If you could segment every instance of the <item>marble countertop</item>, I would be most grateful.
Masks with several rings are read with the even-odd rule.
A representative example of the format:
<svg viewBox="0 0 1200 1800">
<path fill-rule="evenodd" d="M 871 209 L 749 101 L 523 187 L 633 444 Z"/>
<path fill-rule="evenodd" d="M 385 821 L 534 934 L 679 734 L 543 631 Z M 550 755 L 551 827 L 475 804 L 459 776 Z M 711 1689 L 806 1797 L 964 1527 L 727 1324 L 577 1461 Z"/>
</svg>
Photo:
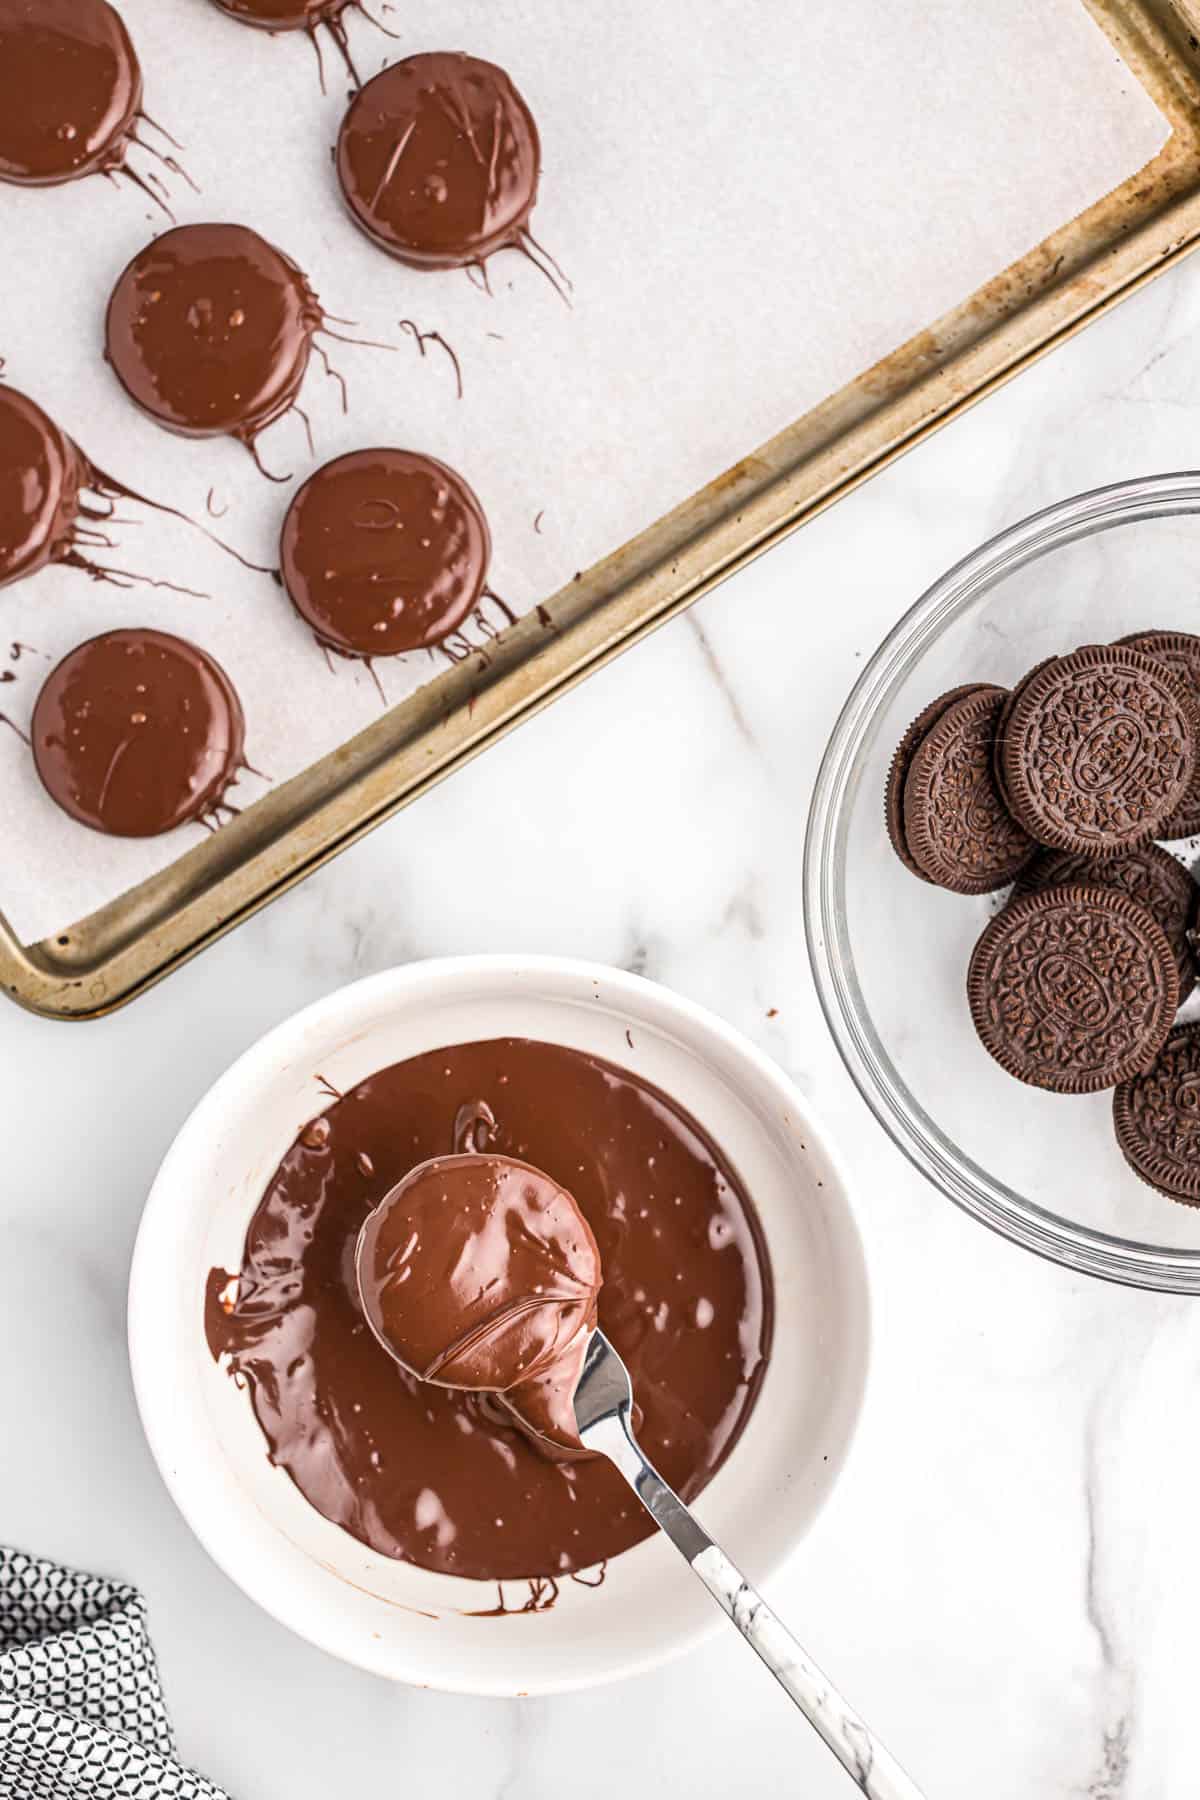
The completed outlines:
<svg viewBox="0 0 1200 1800">
<path fill-rule="evenodd" d="M 935 1800 L 1167 1800 L 1196 1791 L 1185 1721 L 1194 1706 L 1189 1642 L 1200 1601 L 1190 1522 L 1200 1463 L 1190 1404 L 1200 1368 L 1200 1318 L 1191 1302 L 1111 1289 L 1035 1261 L 962 1217 L 905 1165 L 851 1088 L 820 1019 L 802 942 L 801 855 L 807 801 L 824 740 L 863 657 L 927 582 L 986 535 L 1043 504 L 1107 479 L 1200 465 L 1200 263 L 1167 276 L 813 524 L 142 1000 L 110 1020 L 69 1028 L 0 1008 L 5 1230 L 0 1538 L 38 1553 L 130 1579 L 144 1587 L 184 1755 L 243 1800 L 311 1800 L 337 1793 L 550 1800 L 568 1771 L 572 1798 L 797 1794 L 843 1800 L 850 1784 L 734 1634 L 636 1683 L 549 1701 L 475 1701 L 395 1687 L 329 1660 L 258 1612 L 210 1563 L 171 1504 L 141 1439 L 123 1343 L 126 1273 L 140 1208 L 160 1157 L 189 1108 L 233 1057 L 283 1016 L 350 978 L 422 955 L 513 948 L 584 955 L 645 973 L 718 1010 L 781 1062 L 820 1110 L 849 1160 L 874 1283 L 875 1345 L 865 1411 L 849 1465 L 825 1513 L 771 1595 L 808 1647 Z M 481 820 L 506 851 L 498 884 L 481 875 L 471 851 Z"/>
</svg>

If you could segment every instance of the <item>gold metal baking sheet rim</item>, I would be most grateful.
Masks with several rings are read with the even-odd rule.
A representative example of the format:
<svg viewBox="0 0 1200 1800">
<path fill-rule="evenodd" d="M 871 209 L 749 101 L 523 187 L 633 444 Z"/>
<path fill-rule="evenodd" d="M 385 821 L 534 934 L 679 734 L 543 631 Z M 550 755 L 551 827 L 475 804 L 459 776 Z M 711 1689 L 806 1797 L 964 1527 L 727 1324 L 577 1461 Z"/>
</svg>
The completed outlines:
<svg viewBox="0 0 1200 1800">
<path fill-rule="evenodd" d="M 1186 255 L 1200 240 L 1200 45 L 1172 0 L 1087 0 L 1088 5 L 1172 125 L 1172 137 L 1154 162 L 958 307 L 523 618 L 481 657 L 446 672 L 351 740 L 285 784 L 177 862 L 53 939 L 23 948 L 0 915 L 0 983 L 10 998 L 43 1016 L 79 1020 L 115 1010 L 327 861 L 510 730 L 1041 356 Z"/>
</svg>

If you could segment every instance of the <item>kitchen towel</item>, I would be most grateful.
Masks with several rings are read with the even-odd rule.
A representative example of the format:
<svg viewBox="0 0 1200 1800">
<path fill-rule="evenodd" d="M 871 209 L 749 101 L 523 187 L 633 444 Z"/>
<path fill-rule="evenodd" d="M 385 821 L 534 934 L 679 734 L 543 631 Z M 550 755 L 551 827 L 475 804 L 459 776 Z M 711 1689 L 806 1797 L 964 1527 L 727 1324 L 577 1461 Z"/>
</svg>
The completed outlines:
<svg viewBox="0 0 1200 1800">
<path fill-rule="evenodd" d="M 0 1800 L 93 1800 L 116 1795 L 122 1800 L 228 1800 L 222 1790 L 178 1762 L 141 1594 L 135 1588 L 59 1566 L 15 1549 L 0 1547 Z"/>
</svg>

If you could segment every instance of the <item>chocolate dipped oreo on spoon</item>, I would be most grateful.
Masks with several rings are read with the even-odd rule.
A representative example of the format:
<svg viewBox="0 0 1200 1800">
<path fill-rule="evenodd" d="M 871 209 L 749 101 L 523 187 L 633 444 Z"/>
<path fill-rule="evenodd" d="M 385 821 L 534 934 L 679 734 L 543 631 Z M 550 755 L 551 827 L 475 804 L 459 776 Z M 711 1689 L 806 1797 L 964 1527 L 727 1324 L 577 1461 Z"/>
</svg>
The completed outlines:
<svg viewBox="0 0 1200 1800">
<path fill-rule="evenodd" d="M 504 1156 L 473 1153 L 428 1160 L 399 1182 L 367 1217 L 358 1238 L 355 1262 L 359 1297 L 368 1323 L 380 1342 L 409 1374 L 436 1384 L 499 1394 L 525 1428 L 543 1436 L 551 1454 L 562 1448 L 608 1457 L 652 1517 L 870 1800 L 921 1800 L 921 1794 L 645 1456 L 635 1436 L 634 1399 L 628 1367 L 595 1322 L 602 1276 L 597 1242 L 572 1195 L 530 1164 Z"/>
<path fill-rule="evenodd" d="M 507 1156 L 468 1153 L 436 1158 L 417 1166 L 369 1213 L 358 1238 L 355 1274 L 365 1317 L 378 1340 L 412 1375 L 441 1386 L 500 1396 L 520 1424 L 561 1449 L 580 1449 L 570 1404 L 589 1334 L 595 1328 L 601 1273 L 597 1242 L 576 1201 L 557 1182 L 531 1165 Z"/>
</svg>

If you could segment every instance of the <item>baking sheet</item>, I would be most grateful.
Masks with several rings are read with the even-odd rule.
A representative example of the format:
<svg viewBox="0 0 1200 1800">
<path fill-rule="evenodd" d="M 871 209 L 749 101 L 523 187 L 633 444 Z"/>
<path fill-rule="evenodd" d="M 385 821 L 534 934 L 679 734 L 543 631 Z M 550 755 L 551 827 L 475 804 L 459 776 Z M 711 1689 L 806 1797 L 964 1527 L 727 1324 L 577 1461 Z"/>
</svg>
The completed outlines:
<svg viewBox="0 0 1200 1800">
<path fill-rule="evenodd" d="M 816 0 L 802 10 L 771 0 L 752 15 L 732 6 L 609 7 L 452 4 L 384 15 L 398 43 L 352 16 L 352 42 L 364 73 L 421 48 L 465 48 L 506 65 L 538 116 L 546 165 L 534 229 L 575 281 L 571 308 L 516 254 L 494 261 L 490 299 L 462 273 L 420 274 L 385 259 L 343 218 L 328 159 L 347 91 L 332 56 L 325 98 L 304 37 L 270 37 L 230 22 L 205 0 L 123 0 L 146 73 L 146 107 L 188 146 L 183 159 L 204 194 L 172 184 L 178 219 L 237 218 L 272 238 L 306 269 L 325 305 L 395 351 L 329 346 L 351 385 L 349 414 L 315 366 L 301 399 L 314 424 L 315 460 L 294 417 L 262 438 L 264 460 L 301 478 L 318 462 L 368 442 L 397 442 L 438 455 L 466 474 L 490 514 L 496 549 L 491 584 L 521 613 L 936 317 L 1146 162 L 1164 142 L 1167 126 L 1077 0 L 998 0 L 984 9 L 949 0 Z M 53 191 L 1 189 L 0 342 L 10 381 L 30 392 L 116 477 L 196 514 L 257 560 L 270 561 L 289 490 L 265 483 L 236 444 L 175 439 L 135 413 L 99 359 L 103 304 L 120 268 L 159 227 L 141 194 L 92 181 Z M 117 562 L 204 591 L 199 600 L 152 587 L 123 591 L 58 568 L 0 594 L 0 706 L 24 727 L 43 671 L 80 638 L 114 625 L 151 624 L 195 638 L 226 665 L 247 707 L 249 760 L 282 781 L 380 715 L 381 698 L 365 669 L 324 659 L 269 578 L 250 574 L 183 526 L 146 514 L 122 533 Z M 0 874 L 0 904 L 21 939 L 51 935 L 170 861 L 197 840 L 199 827 L 144 844 L 105 840 L 70 823 L 43 795 L 16 734 L 0 732 L 0 797 L 11 851 Z M 425 655 L 376 665 L 390 703 L 437 674 Z M 401 317 L 444 332 L 463 364 L 464 398 L 436 344 L 424 359 L 398 327 Z M 247 776 L 234 797 L 244 805 L 263 785 Z M 35 647 L 8 663 L 9 641 Z"/>
</svg>

